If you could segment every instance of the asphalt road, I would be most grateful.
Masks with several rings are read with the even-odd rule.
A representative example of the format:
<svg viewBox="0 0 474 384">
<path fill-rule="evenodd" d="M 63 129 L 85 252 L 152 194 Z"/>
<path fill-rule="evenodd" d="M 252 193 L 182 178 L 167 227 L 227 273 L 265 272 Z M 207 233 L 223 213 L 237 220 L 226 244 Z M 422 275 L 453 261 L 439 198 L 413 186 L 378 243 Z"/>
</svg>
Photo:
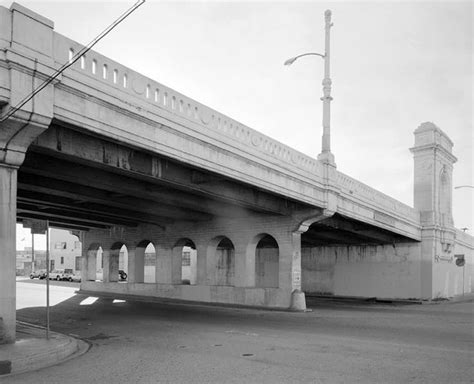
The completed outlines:
<svg viewBox="0 0 474 384">
<path fill-rule="evenodd" d="M 302 313 L 135 302 L 115 302 L 110 299 L 95 299 L 73 293 L 76 287 L 69 283 L 53 283 L 51 289 L 56 304 L 51 309 L 52 329 L 59 332 L 77 335 L 91 343 L 92 347 L 85 355 L 53 367 L 4 379 L 6 383 L 290 383 L 473 383 L 473 302 L 447 303 L 432 305 L 391 305 L 369 304 L 313 303 L 313 312 Z M 19 310 L 17 319 L 37 324 L 44 324 L 44 282 L 17 282 Z M 31 306 L 36 297 L 37 306 Z"/>
</svg>

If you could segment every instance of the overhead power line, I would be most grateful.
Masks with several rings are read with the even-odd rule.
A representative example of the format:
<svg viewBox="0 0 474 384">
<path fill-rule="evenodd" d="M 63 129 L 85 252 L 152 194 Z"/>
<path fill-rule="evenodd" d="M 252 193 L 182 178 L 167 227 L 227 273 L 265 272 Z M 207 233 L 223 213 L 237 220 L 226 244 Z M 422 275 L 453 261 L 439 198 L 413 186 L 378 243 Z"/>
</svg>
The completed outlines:
<svg viewBox="0 0 474 384">
<path fill-rule="evenodd" d="M 36 95 L 54 80 L 63 72 L 77 61 L 86 53 L 91 49 L 104 37 L 126 18 L 140 6 L 145 3 L 145 0 L 140 0 L 126 11 L 87 45 L 83 47 L 80 51 L 58 69 L 30 94 L 26 97 L 14 107 L 10 107 L 10 109 L 4 116 L 0 118 L 0 122 L 3 122 L 12 116 Z"/>
</svg>

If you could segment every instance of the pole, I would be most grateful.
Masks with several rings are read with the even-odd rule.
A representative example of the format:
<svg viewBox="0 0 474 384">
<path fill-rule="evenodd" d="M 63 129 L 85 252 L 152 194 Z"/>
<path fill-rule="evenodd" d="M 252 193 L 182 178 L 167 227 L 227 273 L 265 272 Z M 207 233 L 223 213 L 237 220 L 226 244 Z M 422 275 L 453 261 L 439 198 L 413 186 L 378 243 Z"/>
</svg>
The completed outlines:
<svg viewBox="0 0 474 384">
<path fill-rule="evenodd" d="M 34 234 L 33 232 L 31 233 L 32 237 L 32 272 L 35 272 L 35 261 L 34 244 Z"/>
<path fill-rule="evenodd" d="M 324 67 L 324 78 L 322 82 L 323 88 L 323 96 L 321 99 L 323 102 L 323 125 L 322 146 L 321 153 L 317 158 L 334 165 L 334 156 L 331 152 L 330 145 L 330 104 L 332 100 L 331 93 L 331 88 L 332 82 L 330 76 L 330 29 L 333 25 L 331 22 L 331 16 L 332 14 L 330 10 L 325 10 L 325 44 Z"/>
<path fill-rule="evenodd" d="M 46 263 L 47 267 L 46 268 L 47 272 L 46 279 L 46 338 L 49 339 L 50 321 L 50 312 L 49 291 L 49 282 L 50 262 L 49 257 L 50 259 L 49 246 L 49 220 L 46 220 Z"/>
</svg>

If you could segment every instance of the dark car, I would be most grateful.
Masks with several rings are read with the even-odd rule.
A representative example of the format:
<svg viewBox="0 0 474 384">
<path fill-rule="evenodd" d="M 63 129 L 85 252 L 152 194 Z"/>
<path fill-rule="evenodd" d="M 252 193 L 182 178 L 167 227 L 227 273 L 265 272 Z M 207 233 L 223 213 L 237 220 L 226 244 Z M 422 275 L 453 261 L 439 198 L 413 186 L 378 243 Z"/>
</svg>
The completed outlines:
<svg viewBox="0 0 474 384">
<path fill-rule="evenodd" d="M 45 270 L 37 270 L 39 271 L 34 271 L 30 273 L 29 278 L 30 276 L 30 279 L 38 278 L 39 279 L 45 279 L 47 274 Z"/>
</svg>

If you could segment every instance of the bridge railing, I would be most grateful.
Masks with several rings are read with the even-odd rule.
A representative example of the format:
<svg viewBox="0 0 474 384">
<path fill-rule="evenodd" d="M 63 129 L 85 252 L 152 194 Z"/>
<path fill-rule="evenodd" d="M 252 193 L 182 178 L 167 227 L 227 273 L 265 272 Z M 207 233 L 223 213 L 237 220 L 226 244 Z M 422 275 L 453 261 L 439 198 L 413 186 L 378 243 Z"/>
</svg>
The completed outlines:
<svg viewBox="0 0 474 384">
<path fill-rule="evenodd" d="M 403 219 L 407 219 L 415 223 L 419 223 L 419 211 L 379 191 L 341 172 L 337 172 L 337 183 L 342 193 L 346 194 L 363 201 L 366 204 L 376 209 L 383 209 L 382 213 L 389 213 L 396 217 Z"/>
<path fill-rule="evenodd" d="M 289 166 L 297 173 L 304 171 L 317 180 L 322 173 L 322 168 L 320 162 L 288 146 L 238 122 L 233 119 L 210 108 L 174 90 L 112 60 L 94 51 L 90 51 L 71 67 L 96 80 L 107 84 L 123 92 L 140 98 L 152 108 L 161 108 L 201 126 L 221 133 L 231 140 L 253 149 L 260 153 L 264 153 L 274 159 L 277 164 Z M 55 32 L 55 61 L 59 64 L 66 62 L 82 49 L 83 45 Z"/>
<path fill-rule="evenodd" d="M 308 156 L 200 103 L 176 91 L 94 51 L 89 51 L 86 55 L 73 65 L 73 69 L 82 75 L 88 77 L 94 82 L 98 81 L 108 85 L 125 94 L 132 96 L 132 100 L 137 98 L 151 110 L 158 108 L 188 120 L 201 127 L 223 135 L 247 151 L 272 160 L 277 167 L 289 169 L 292 175 L 297 174 L 302 175 L 311 180 L 312 184 L 322 186 L 323 165 L 317 160 Z M 342 173 L 338 172 L 337 181 L 342 193 L 355 198 L 374 208 L 403 219 L 408 219 L 413 222 L 419 222 L 416 210 Z M 60 65 L 71 59 L 84 46 L 62 35 L 55 33 L 55 61 Z"/>
</svg>

